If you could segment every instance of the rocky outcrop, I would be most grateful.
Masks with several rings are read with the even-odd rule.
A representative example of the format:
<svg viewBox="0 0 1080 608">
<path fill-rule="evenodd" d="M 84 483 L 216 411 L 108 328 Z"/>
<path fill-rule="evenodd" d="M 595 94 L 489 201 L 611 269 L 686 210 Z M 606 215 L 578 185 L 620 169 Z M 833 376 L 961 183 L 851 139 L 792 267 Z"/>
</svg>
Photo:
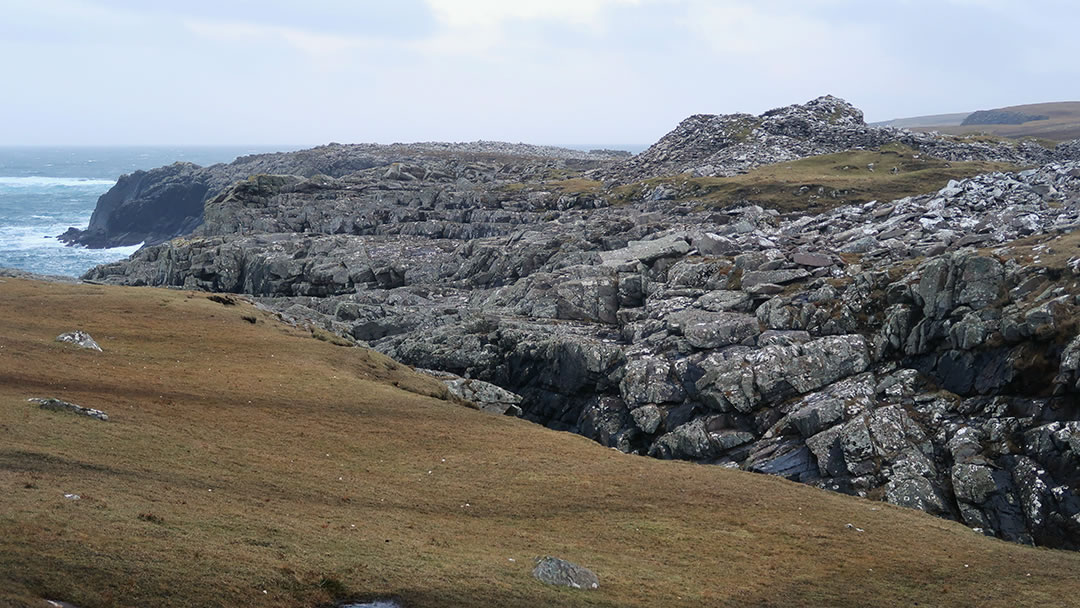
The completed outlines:
<svg viewBox="0 0 1080 608">
<path fill-rule="evenodd" d="M 165 167 L 121 176 L 116 185 L 100 197 L 86 230 L 72 228 L 59 237 L 64 242 L 96 248 L 126 246 L 147 242 L 160 242 L 179 235 L 189 233 L 201 223 L 202 206 L 210 186 L 208 172 L 191 163 L 177 163 Z"/>
<path fill-rule="evenodd" d="M 569 193 L 543 184 L 523 188 L 539 163 L 444 159 L 362 170 L 343 177 L 258 176 L 235 184 L 210 201 L 197 235 L 142 249 L 125 262 L 98 267 L 87 278 L 110 283 L 169 286 L 251 294 L 286 318 L 346 335 L 408 364 L 445 373 L 461 399 L 490 403 L 556 429 L 574 431 L 625 452 L 737 467 L 927 511 L 1008 540 L 1080 549 L 1076 424 L 1080 417 L 1079 258 L 1075 230 L 1080 224 L 1080 162 L 1050 162 L 1022 172 L 989 174 L 953 183 L 928 195 L 839 207 L 819 215 L 783 214 L 750 205 L 708 210 L 655 196 L 612 207 L 588 188 Z M 799 123 L 802 109 L 773 114 L 775 137 L 808 137 L 822 122 Z M 841 110 L 835 124 L 858 131 L 861 116 Z"/>
<path fill-rule="evenodd" d="M 1070 148 L 1048 149 L 1030 142 L 996 144 L 958 141 L 929 134 L 888 127 L 874 127 L 866 125 L 861 111 L 838 97 L 824 96 L 805 103 L 771 110 L 759 116 L 747 114 L 709 115 L 702 114 L 689 117 L 647 150 L 600 172 L 605 180 L 618 183 L 630 183 L 653 177 L 687 174 L 698 176 L 730 176 L 746 172 L 758 166 L 855 149 L 876 149 L 891 143 L 899 143 L 949 161 L 974 160 L 1010 162 L 1021 165 L 1042 164 L 1056 160 L 1080 160 Z"/>
<path fill-rule="evenodd" d="M 120 177 L 116 185 L 101 196 L 86 229 L 72 228 L 58 238 L 65 242 L 95 248 L 125 246 L 143 243 L 153 245 L 175 237 L 190 234 L 203 223 L 204 204 L 238 181 L 260 174 L 276 174 L 306 177 L 325 176 L 335 178 L 378 166 L 392 179 L 406 181 L 416 179 L 410 172 L 401 170 L 401 166 L 419 162 L 438 162 L 452 154 L 457 160 L 494 162 L 507 159 L 536 159 L 534 170 L 540 171 L 553 166 L 589 169 L 622 157 L 624 154 L 603 151 L 585 152 L 560 148 L 496 142 L 474 142 L 459 144 L 432 143 L 381 145 L 370 144 L 352 145 L 333 144 L 295 152 L 253 155 L 238 158 L 231 163 L 202 167 L 189 163 L 179 163 L 147 171 L 139 171 Z"/>
</svg>

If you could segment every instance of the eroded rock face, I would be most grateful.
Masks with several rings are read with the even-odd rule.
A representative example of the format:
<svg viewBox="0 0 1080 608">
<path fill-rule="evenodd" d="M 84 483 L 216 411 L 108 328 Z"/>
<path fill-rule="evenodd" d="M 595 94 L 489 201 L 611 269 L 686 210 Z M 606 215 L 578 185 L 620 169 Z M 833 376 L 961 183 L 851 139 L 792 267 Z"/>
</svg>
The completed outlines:
<svg viewBox="0 0 1080 608">
<path fill-rule="evenodd" d="M 198 235 L 142 249 L 126 262 L 98 267 L 87 276 L 110 283 L 160 285 L 252 294 L 286 319 L 311 323 L 356 339 L 407 364 L 453 374 L 465 399 L 503 404 L 514 394 L 523 417 L 627 452 L 734 466 L 926 511 L 1011 540 L 1080 549 L 1080 505 L 1077 501 L 1080 403 L 1080 341 L 1076 327 L 1080 257 L 1052 264 L 1034 261 L 1069 255 L 1056 241 L 1010 246 L 1019 237 L 1054 238 L 1080 227 L 1080 162 L 1051 162 L 1021 173 L 984 175 L 948 185 L 931 195 L 841 207 L 819 215 L 784 216 L 750 205 L 711 211 L 671 202 L 663 191 L 626 205 L 607 206 L 600 195 L 527 190 L 514 186 L 538 170 L 535 165 L 441 158 L 368 169 L 337 178 L 262 177 L 237 184 L 212 199 Z M 828 99 L 814 109 L 787 109 L 760 119 L 762 137 L 810 140 L 827 131 L 830 142 L 861 141 L 869 135 L 858 114 Z"/>
</svg>

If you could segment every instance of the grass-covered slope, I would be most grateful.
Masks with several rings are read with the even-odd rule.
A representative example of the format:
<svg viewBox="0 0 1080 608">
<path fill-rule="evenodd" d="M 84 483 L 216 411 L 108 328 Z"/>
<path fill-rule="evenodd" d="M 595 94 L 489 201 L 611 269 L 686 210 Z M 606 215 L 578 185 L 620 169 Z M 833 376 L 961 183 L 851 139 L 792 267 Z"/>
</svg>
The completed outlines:
<svg viewBox="0 0 1080 608">
<path fill-rule="evenodd" d="M 958 180 L 989 172 L 1015 170 L 1015 166 L 1004 163 L 975 161 L 949 162 L 935 158 L 898 144 L 893 144 L 878 150 L 857 150 L 817 156 L 759 167 L 745 174 L 729 177 L 701 177 L 679 176 L 658 178 L 616 189 L 620 195 L 629 199 L 645 196 L 659 185 L 675 190 L 678 199 L 699 201 L 705 206 L 725 206 L 738 203 L 752 203 L 783 212 L 819 212 L 843 205 L 863 203 L 875 200 L 886 201 L 933 192 L 942 188 L 951 180 Z"/>
<path fill-rule="evenodd" d="M 890 123 L 922 131 L 936 130 L 941 132 L 960 135 L 978 133 L 983 133 L 1012 138 L 1035 138 L 1053 141 L 1063 141 L 1080 138 L 1080 102 L 1058 102 L 1050 103 L 1031 104 L 1007 107 L 1000 110 L 1048 117 L 1044 120 L 1034 120 L 1020 124 L 1004 125 L 975 125 L 961 126 L 952 122 L 938 123 L 926 120 L 917 121 L 919 125 L 904 124 Z"/>
<path fill-rule="evenodd" d="M 45 606 L 43 598 L 67 601 L 84 608 L 112 606 L 311 607 L 346 598 L 397 597 L 404 606 L 1062 606 L 1075 601 L 1080 555 L 1022 547 L 985 538 L 958 524 L 882 504 L 828 493 L 774 478 L 709 467 L 623 455 L 571 434 L 552 432 L 519 420 L 487 415 L 438 398 L 442 386 L 380 356 L 313 339 L 308 332 L 287 328 L 242 303 L 229 307 L 186 292 L 47 284 L 8 279 L 0 283 L 0 606 Z M 531 579 L 532 557 L 553 554 L 592 568 L 601 578 L 599 591 L 573 591 L 547 587 Z M 25 399 L 52 396 L 107 411 L 110 422 L 41 410 Z M 89 331 L 105 350 L 100 354 L 53 342 L 57 334 L 77 328 Z"/>
</svg>

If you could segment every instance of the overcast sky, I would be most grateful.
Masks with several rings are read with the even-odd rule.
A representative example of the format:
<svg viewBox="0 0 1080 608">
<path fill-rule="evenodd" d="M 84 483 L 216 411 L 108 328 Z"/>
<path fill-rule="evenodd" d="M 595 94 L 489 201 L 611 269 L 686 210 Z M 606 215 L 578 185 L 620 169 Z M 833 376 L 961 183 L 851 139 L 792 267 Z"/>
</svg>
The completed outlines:
<svg viewBox="0 0 1080 608">
<path fill-rule="evenodd" d="M 1080 100 L 1080 9 L 1074 0 L 187 0 L 179 3 L 138 0 L 0 0 L 0 58 L 5 86 L 0 91 L 0 144 L 295 144 L 483 139 L 568 144 L 649 144 L 692 113 L 761 112 L 827 94 L 841 96 L 864 110 L 868 121 L 1048 101 Z"/>
</svg>

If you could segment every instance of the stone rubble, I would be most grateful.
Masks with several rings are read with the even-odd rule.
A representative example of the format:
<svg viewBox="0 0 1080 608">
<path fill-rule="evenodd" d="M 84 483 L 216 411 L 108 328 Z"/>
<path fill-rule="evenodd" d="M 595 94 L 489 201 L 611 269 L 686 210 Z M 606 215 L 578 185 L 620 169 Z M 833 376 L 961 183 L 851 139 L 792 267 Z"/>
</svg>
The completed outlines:
<svg viewBox="0 0 1080 608">
<path fill-rule="evenodd" d="M 713 115 L 700 114 L 689 117 L 644 152 L 597 172 L 607 181 L 629 183 L 653 177 L 689 174 L 697 177 L 732 176 L 760 166 L 855 149 L 876 149 L 891 143 L 900 143 L 940 159 L 951 161 L 972 160 L 1008 162 L 1023 165 L 1039 165 L 1058 160 L 1080 160 L 1073 145 L 1063 145 L 1051 150 L 1032 142 L 1008 143 L 1004 144 L 966 141 L 890 127 L 875 127 L 866 125 L 861 111 L 841 99 L 831 96 L 824 96 L 808 102 L 771 110 L 759 116 L 747 114 Z"/>
</svg>

